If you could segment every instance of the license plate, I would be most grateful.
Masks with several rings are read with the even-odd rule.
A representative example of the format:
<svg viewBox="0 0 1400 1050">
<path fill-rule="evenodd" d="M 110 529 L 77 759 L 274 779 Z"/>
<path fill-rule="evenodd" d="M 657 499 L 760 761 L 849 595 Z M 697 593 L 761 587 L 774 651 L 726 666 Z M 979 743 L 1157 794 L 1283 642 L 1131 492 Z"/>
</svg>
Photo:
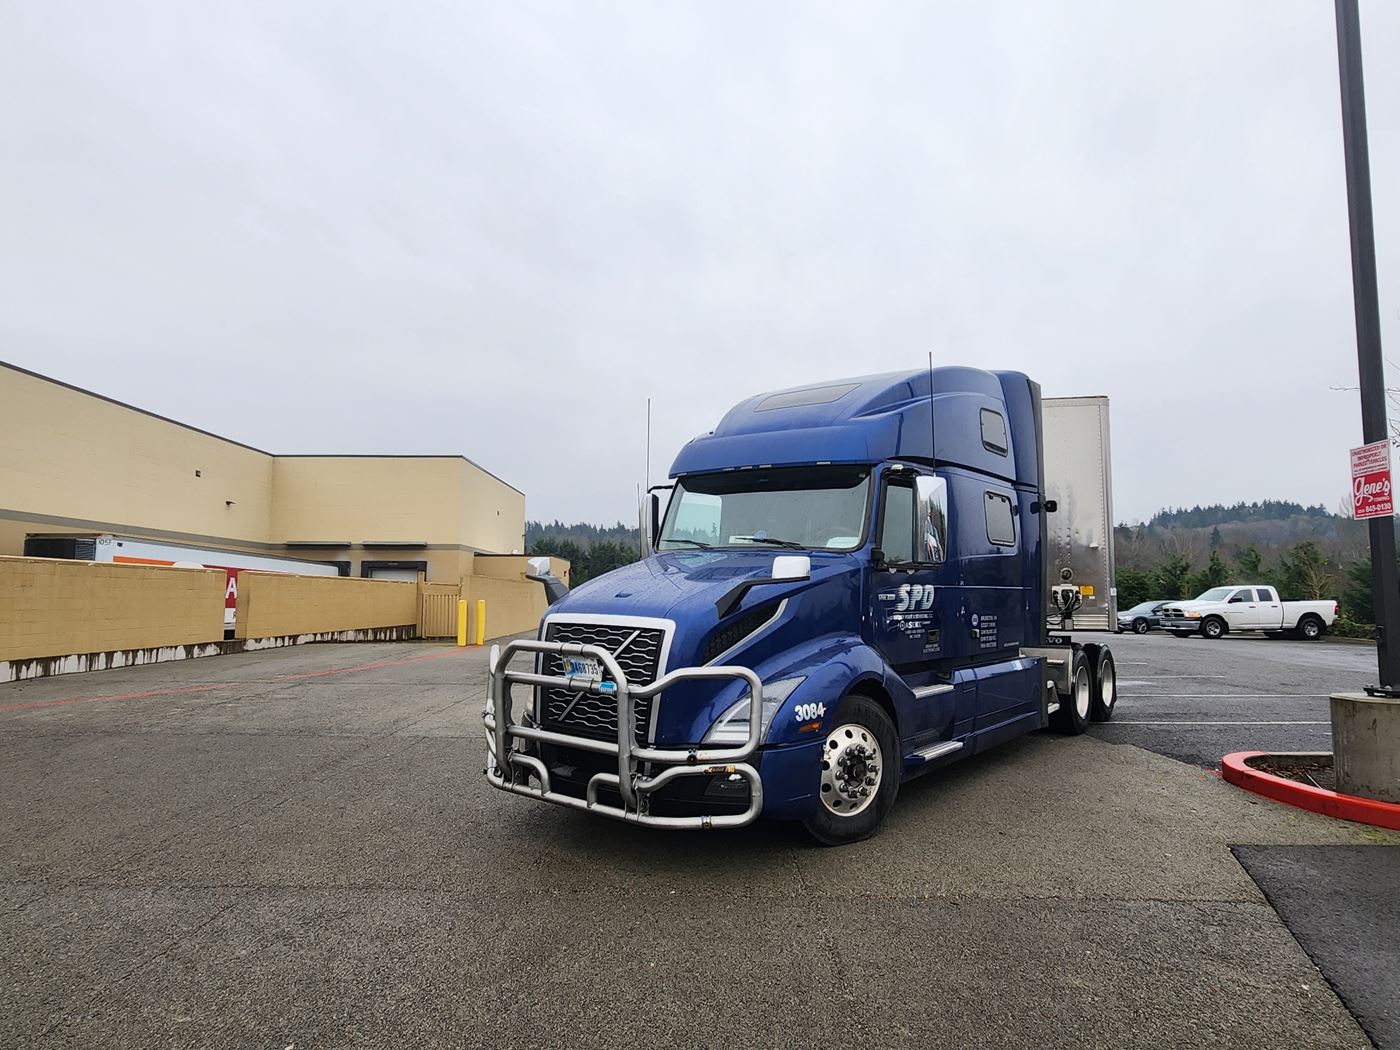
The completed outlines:
<svg viewBox="0 0 1400 1050">
<path fill-rule="evenodd" d="M 569 657 L 565 670 L 565 677 L 572 681 L 577 681 L 586 683 L 601 682 L 603 674 L 600 662 L 590 658 Z"/>
</svg>

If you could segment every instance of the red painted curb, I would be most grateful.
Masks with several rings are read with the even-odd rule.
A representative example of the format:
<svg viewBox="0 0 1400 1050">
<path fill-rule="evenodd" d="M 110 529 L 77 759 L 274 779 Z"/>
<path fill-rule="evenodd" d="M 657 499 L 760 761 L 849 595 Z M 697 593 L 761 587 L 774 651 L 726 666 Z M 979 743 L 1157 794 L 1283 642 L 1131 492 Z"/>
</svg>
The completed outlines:
<svg viewBox="0 0 1400 1050">
<path fill-rule="evenodd" d="M 1283 803 L 1328 816 L 1400 831 L 1400 805 L 1345 794 L 1300 783 L 1253 768 L 1246 764 L 1248 759 L 1266 756 L 1268 752 L 1248 751 L 1225 755 L 1221 763 L 1221 774 L 1226 781 L 1238 787 Z"/>
</svg>

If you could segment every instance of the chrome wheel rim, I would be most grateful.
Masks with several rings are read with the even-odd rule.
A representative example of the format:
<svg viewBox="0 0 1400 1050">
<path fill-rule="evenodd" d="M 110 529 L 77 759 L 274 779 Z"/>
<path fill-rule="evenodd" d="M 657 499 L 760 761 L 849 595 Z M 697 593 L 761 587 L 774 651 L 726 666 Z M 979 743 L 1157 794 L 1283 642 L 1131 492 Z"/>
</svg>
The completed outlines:
<svg viewBox="0 0 1400 1050">
<path fill-rule="evenodd" d="M 836 816 L 850 817 L 863 811 L 876 799 L 883 777 L 883 757 L 876 734 L 867 727 L 854 723 L 837 726 L 826 738 L 823 754 L 820 796 L 823 807 Z"/>
<path fill-rule="evenodd" d="M 1080 719 L 1087 720 L 1090 712 L 1091 694 L 1089 676 L 1087 669 L 1081 668 L 1080 672 L 1076 675 L 1074 685 L 1074 700 L 1076 711 Z"/>
<path fill-rule="evenodd" d="M 1304 633 L 1307 638 L 1315 638 L 1319 632 L 1315 621 L 1308 621 L 1304 626 Z"/>
</svg>

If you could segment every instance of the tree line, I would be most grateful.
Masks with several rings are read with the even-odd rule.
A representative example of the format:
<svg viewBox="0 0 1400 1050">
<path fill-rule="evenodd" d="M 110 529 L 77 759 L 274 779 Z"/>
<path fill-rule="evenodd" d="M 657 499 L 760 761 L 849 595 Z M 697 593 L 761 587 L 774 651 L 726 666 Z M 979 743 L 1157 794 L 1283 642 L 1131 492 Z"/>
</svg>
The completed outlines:
<svg viewBox="0 0 1400 1050">
<path fill-rule="evenodd" d="M 1285 501 L 1258 502 L 1164 510 L 1144 524 L 1118 526 L 1115 530 L 1116 578 L 1120 610 L 1150 600 L 1191 598 L 1215 586 L 1246 582 L 1273 585 L 1286 598 L 1336 599 L 1341 604 L 1342 626 L 1374 624 L 1367 525 L 1348 516 Z M 527 521 L 526 536 L 529 554 L 562 557 L 571 562 L 571 581 L 575 586 L 641 557 L 635 526 L 555 522 Z"/>
</svg>

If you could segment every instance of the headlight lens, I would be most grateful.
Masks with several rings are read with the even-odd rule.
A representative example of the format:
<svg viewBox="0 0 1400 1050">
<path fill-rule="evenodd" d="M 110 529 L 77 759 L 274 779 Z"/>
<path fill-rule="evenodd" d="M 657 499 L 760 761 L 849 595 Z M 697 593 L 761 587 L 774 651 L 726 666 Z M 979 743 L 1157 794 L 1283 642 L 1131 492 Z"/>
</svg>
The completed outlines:
<svg viewBox="0 0 1400 1050">
<path fill-rule="evenodd" d="M 1184 614 L 1187 618 L 1198 619 L 1201 617 L 1201 613 L 1197 611 L 1188 611 Z"/>
<path fill-rule="evenodd" d="M 748 742 L 750 726 L 750 697 L 746 695 L 724 712 L 704 738 L 703 744 L 711 744 L 739 746 Z M 805 675 L 763 684 L 763 690 L 759 736 L 760 742 L 766 738 L 774 716 L 788 696 L 805 680 Z"/>
</svg>

